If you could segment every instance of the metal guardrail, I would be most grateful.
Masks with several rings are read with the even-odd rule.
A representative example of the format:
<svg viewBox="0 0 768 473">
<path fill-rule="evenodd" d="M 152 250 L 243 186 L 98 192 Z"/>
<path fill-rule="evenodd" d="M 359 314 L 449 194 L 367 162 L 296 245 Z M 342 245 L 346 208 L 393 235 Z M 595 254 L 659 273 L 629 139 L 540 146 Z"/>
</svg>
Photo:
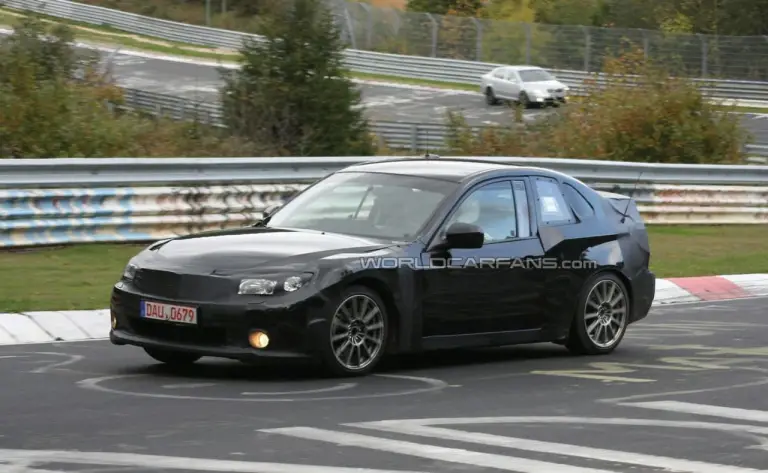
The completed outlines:
<svg viewBox="0 0 768 473">
<path fill-rule="evenodd" d="M 6 7 L 37 12 L 56 17 L 98 25 L 106 25 L 125 31 L 182 43 L 235 50 L 239 49 L 245 38 L 260 40 L 259 36 L 233 31 L 175 22 L 64 0 L 3 0 Z M 345 55 L 347 65 L 352 71 L 445 82 L 478 85 L 481 75 L 502 64 L 487 63 L 417 56 L 412 56 L 348 49 Z M 704 93 L 712 98 L 751 102 L 742 104 L 756 106 L 768 101 L 768 83 L 760 82 L 695 79 L 701 86 Z M 577 93 L 582 90 L 583 80 L 597 76 L 582 71 L 566 70 L 552 70 L 553 73 Z"/>
<path fill-rule="evenodd" d="M 310 183 L 328 174 L 354 164 L 391 159 L 387 157 L 369 157 L 231 158 L 72 158 L 46 159 L 0 159 L 0 189 L 24 189 L 69 188 L 75 181 L 86 188 L 112 187 L 151 186 L 159 185 L 170 186 L 249 185 Z M 591 184 L 613 185 L 638 183 L 648 185 L 762 186 L 768 191 L 768 166 L 669 164 L 531 157 L 450 157 L 450 159 L 471 159 L 513 165 L 547 168 L 573 176 Z"/>
<path fill-rule="evenodd" d="M 149 241 L 202 231 L 245 226 L 260 218 L 267 207 L 279 203 L 329 173 L 351 164 L 384 158 L 185 158 L 0 160 L 0 230 L 0 248 L 8 248 L 68 243 Z M 640 212 L 649 224 L 768 224 L 768 167 L 659 165 L 537 158 L 486 158 L 491 161 L 547 167 L 576 175 L 596 189 L 625 194 L 633 190 Z M 720 182 L 728 183 L 761 182 L 763 186 L 662 184 L 649 182 Z M 634 188 L 639 170 L 644 172 L 641 184 Z M 73 188 L 73 182 L 82 184 Z"/>
<path fill-rule="evenodd" d="M 123 88 L 126 108 L 145 111 L 158 116 L 163 115 L 178 120 L 196 118 L 206 123 L 222 126 L 222 112 L 220 104 L 208 102 L 194 102 L 184 98 L 133 89 Z M 418 152 L 428 150 L 440 150 L 445 147 L 448 130 L 448 126 L 437 123 L 415 123 L 379 121 L 372 123 L 372 131 L 391 149 L 402 149 Z M 747 144 L 746 151 L 750 156 L 768 156 L 768 143 Z M 483 127 L 476 127 L 477 131 Z"/>
</svg>

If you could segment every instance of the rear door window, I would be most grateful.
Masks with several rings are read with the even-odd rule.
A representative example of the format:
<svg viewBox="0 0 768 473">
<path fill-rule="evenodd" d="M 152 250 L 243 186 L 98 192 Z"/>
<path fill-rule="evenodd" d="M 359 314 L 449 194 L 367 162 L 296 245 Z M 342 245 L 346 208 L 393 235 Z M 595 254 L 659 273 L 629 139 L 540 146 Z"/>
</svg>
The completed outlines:
<svg viewBox="0 0 768 473">
<path fill-rule="evenodd" d="M 574 223 L 574 218 L 570 208 L 567 203 L 561 189 L 556 180 L 542 177 L 534 177 L 533 180 L 537 197 L 537 202 L 542 223 L 546 225 L 556 225 L 570 223 Z"/>
</svg>

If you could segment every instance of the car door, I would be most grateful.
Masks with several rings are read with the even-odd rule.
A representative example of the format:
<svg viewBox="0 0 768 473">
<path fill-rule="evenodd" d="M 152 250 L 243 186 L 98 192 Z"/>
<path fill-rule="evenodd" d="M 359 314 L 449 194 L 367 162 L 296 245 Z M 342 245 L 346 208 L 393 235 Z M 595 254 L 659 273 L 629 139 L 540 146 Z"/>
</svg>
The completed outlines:
<svg viewBox="0 0 768 473">
<path fill-rule="evenodd" d="M 512 69 L 508 69 L 505 77 L 507 98 L 512 100 L 517 99 L 520 93 L 521 89 L 521 81 L 516 71 Z"/>
<path fill-rule="evenodd" d="M 491 84 L 495 94 L 497 98 L 505 98 L 505 91 L 504 93 L 505 86 L 505 69 L 501 67 L 494 70 L 491 76 Z"/>
<path fill-rule="evenodd" d="M 484 245 L 477 249 L 452 249 L 442 253 L 422 253 L 423 272 L 422 331 L 423 337 L 447 337 L 463 335 L 508 332 L 538 328 L 541 319 L 538 301 L 540 276 L 523 263 L 523 258 L 539 258 L 543 256 L 543 249 L 536 235 L 530 184 L 526 178 L 498 180 L 482 183 L 467 191 L 443 222 L 435 238 L 441 241 L 446 229 L 454 222 L 472 223 L 482 227 L 487 236 Z"/>
</svg>

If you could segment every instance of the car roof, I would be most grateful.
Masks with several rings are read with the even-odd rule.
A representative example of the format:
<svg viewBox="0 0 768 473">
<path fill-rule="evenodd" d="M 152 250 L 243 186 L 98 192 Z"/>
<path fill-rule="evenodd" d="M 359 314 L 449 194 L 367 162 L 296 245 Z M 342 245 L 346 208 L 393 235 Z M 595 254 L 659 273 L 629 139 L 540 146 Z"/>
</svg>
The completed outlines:
<svg viewBox="0 0 768 473">
<path fill-rule="evenodd" d="M 511 171 L 517 174 L 533 173 L 538 174 L 542 173 L 553 176 L 561 173 L 546 168 L 522 166 L 489 161 L 440 157 L 435 159 L 421 158 L 411 158 L 369 162 L 357 164 L 345 168 L 338 172 L 371 172 L 430 178 L 460 182 L 481 174 L 492 173 L 496 171 Z"/>
<path fill-rule="evenodd" d="M 513 66 L 504 66 L 498 67 L 493 70 L 497 70 L 501 69 L 518 71 L 527 70 L 542 70 L 544 69 L 538 66 L 520 65 L 515 65 Z"/>
</svg>

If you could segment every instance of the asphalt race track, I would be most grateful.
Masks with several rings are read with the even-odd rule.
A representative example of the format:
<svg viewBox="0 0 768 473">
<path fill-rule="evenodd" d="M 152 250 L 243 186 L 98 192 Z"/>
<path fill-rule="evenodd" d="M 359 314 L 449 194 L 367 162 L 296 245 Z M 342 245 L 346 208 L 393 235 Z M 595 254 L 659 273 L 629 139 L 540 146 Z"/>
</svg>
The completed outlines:
<svg viewBox="0 0 768 473">
<path fill-rule="evenodd" d="M 401 86 L 360 84 L 360 88 L 370 119 L 378 121 L 394 121 L 420 123 L 443 123 L 447 109 L 463 112 L 469 123 L 479 126 L 509 123 L 514 116 L 502 107 L 485 105 L 483 96 L 471 92 L 420 88 Z M 218 89 L 221 85 L 218 67 L 156 59 L 118 53 L 113 58 L 115 76 L 120 86 L 142 89 L 158 93 L 180 96 L 199 101 L 218 101 Z M 743 126 L 754 135 L 754 142 L 768 144 L 768 114 L 742 114 Z M 525 112 L 525 118 L 533 119 L 542 113 L 553 113 L 551 108 L 545 111 L 532 109 Z M 102 53 L 105 58 L 110 54 Z"/>
<path fill-rule="evenodd" d="M 153 362 L 137 348 L 112 346 L 105 341 L 0 347 L 0 471 L 34 473 L 97 471 L 217 471 L 313 473 L 346 472 L 340 467 L 369 469 L 356 471 L 482 472 L 505 471 L 548 473 L 654 472 L 671 470 L 695 473 L 737 473 L 768 470 L 768 346 L 768 298 L 675 305 L 653 310 L 648 319 L 632 328 L 619 350 L 609 357 L 570 357 L 562 347 L 548 344 L 489 350 L 456 351 L 389 360 L 376 376 L 339 380 L 319 378 L 314 365 L 265 364 L 257 366 L 207 359 L 185 372 L 173 372 Z"/>
<path fill-rule="evenodd" d="M 395 121 L 421 123 L 444 122 L 446 109 L 461 110 L 472 123 L 480 125 L 501 123 L 512 118 L 512 114 L 500 107 L 488 107 L 484 102 L 483 96 L 478 93 L 445 89 L 435 89 L 361 84 L 360 87 L 365 105 L 371 118 L 380 121 Z M 114 73 L 119 85 L 153 92 L 185 97 L 191 100 L 214 102 L 219 100 L 218 88 L 222 86 L 218 67 L 152 59 L 117 53 L 113 59 Z M 538 111 L 532 110 L 526 113 L 532 117 Z"/>
</svg>

